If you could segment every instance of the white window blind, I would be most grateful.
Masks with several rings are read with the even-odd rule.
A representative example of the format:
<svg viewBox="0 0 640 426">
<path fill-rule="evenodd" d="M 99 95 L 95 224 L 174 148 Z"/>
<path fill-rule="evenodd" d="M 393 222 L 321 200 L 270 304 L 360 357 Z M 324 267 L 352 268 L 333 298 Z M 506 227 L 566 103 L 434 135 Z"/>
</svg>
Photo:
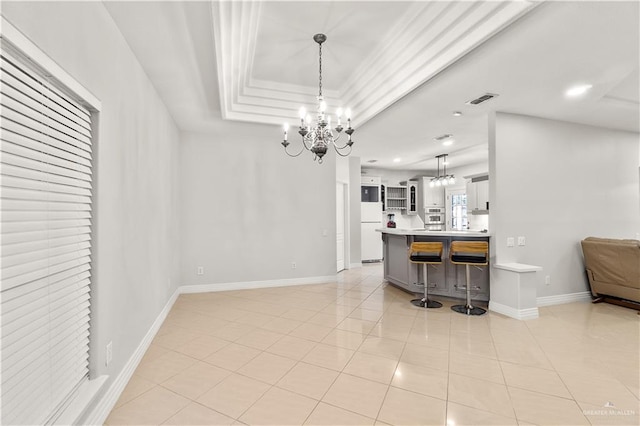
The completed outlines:
<svg viewBox="0 0 640 426">
<path fill-rule="evenodd" d="M 0 269 L 1 343 L 1 424 L 43 424 L 53 421 L 65 404 L 88 375 L 89 312 L 91 264 L 91 199 L 92 193 L 91 116 L 89 111 L 58 88 L 34 68 L 25 66 L 17 56 L 3 50 L 1 65 L 0 181 L 1 265 Z"/>
</svg>

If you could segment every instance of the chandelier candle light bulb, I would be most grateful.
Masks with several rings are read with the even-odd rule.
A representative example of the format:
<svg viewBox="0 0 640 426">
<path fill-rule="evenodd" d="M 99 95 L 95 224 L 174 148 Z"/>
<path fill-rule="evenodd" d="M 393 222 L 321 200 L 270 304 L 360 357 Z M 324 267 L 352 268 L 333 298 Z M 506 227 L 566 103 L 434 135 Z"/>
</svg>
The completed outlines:
<svg viewBox="0 0 640 426">
<path fill-rule="evenodd" d="M 322 94 L 322 43 L 326 41 L 327 37 L 323 34 L 316 34 L 313 38 L 315 42 L 319 44 L 319 93 L 317 97 L 317 119 L 315 125 L 312 125 L 311 117 L 307 113 L 304 107 L 300 108 L 299 112 L 300 120 L 300 127 L 298 132 L 302 138 L 302 147 L 299 152 L 292 154 L 288 152 L 287 148 L 290 144 L 287 140 L 288 124 L 285 124 L 283 146 L 287 155 L 294 157 L 299 156 L 304 150 L 308 150 L 314 155 L 313 159 L 321 163 L 323 162 L 323 157 L 331 145 L 339 156 L 348 156 L 351 152 L 353 142 L 350 136 L 355 132 L 351 125 L 351 111 L 349 108 L 344 112 L 347 119 L 347 130 L 341 126 L 342 109 L 338 108 L 336 112 L 337 120 L 337 126 L 332 129 L 331 124 L 331 116 L 326 115 L 327 106 Z M 348 137 L 347 141 L 342 147 L 337 144 L 343 130 Z M 335 130 L 337 135 L 333 135 Z"/>
</svg>

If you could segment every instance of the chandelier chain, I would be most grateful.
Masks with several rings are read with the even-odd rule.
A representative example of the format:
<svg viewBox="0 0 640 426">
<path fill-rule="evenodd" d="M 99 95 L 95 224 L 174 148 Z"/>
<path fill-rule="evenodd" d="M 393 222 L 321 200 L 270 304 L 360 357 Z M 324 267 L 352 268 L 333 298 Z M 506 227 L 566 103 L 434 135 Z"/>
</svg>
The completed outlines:
<svg viewBox="0 0 640 426">
<path fill-rule="evenodd" d="M 322 96 L 322 45 L 320 42 L 319 47 L 319 96 Z"/>
</svg>

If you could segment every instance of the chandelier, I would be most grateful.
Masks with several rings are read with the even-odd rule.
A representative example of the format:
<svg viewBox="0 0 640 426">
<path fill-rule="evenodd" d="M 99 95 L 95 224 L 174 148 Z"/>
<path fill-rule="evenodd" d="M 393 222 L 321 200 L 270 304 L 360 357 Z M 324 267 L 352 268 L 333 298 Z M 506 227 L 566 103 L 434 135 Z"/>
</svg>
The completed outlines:
<svg viewBox="0 0 640 426">
<path fill-rule="evenodd" d="M 335 128 L 331 129 L 331 117 L 325 113 L 327 106 L 322 94 L 322 43 L 326 41 L 327 37 L 323 34 L 317 34 L 312 38 L 319 46 L 319 94 L 317 98 L 317 111 L 315 124 L 311 123 L 311 118 L 304 107 L 300 108 L 300 126 L 298 132 L 302 138 L 302 147 L 299 152 L 292 154 L 286 148 L 291 144 L 287 141 L 288 137 L 289 123 L 284 123 L 284 138 L 282 144 L 287 155 L 292 157 L 296 157 L 306 150 L 312 152 L 314 161 L 323 162 L 323 157 L 331 145 L 335 149 L 336 153 L 344 157 L 348 156 L 351 152 L 353 142 L 351 138 L 354 130 L 351 126 L 351 112 L 348 108 L 344 113 L 347 121 L 347 129 L 342 128 L 342 116 L 343 112 L 340 107 L 336 112 L 337 124 Z M 343 130 L 349 136 L 347 141 L 342 147 L 337 144 Z"/>
<path fill-rule="evenodd" d="M 431 179 L 430 183 L 430 187 L 435 187 L 451 185 L 455 184 L 455 179 L 454 175 L 447 175 L 446 172 L 447 158 L 448 154 L 443 154 L 436 156 L 438 163 L 437 176 Z M 443 175 L 440 175 L 440 159 L 443 158 Z"/>
</svg>

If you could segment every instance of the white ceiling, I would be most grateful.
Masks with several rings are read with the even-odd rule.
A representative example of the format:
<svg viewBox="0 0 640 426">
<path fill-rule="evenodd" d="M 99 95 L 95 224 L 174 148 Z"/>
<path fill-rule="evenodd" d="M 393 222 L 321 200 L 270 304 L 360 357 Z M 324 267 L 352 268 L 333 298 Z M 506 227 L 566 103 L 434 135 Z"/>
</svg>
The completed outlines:
<svg viewBox="0 0 640 426">
<path fill-rule="evenodd" d="M 375 167 L 433 170 L 436 166 L 435 154 L 449 153 L 450 168 L 487 161 L 487 113 L 494 110 L 538 116 L 639 132 L 639 32 L 640 12 L 638 2 L 550 2 L 539 5 L 528 1 L 448 2 L 439 1 L 313 2 L 238 1 L 190 2 L 105 2 L 106 6 L 182 131 L 214 131 L 216 121 L 221 118 L 264 123 L 297 123 L 297 109 L 302 105 L 313 111 L 318 82 L 317 45 L 311 37 L 321 31 L 329 37 L 323 46 L 323 91 L 330 109 L 345 105 L 354 109 L 354 155 L 361 156 L 363 165 L 376 159 Z M 582 82 L 593 84 L 593 89 L 580 99 L 567 99 L 563 93 L 571 85 Z M 487 92 L 499 94 L 497 98 L 475 107 L 464 103 Z M 444 133 L 454 134 L 455 143 L 447 148 L 432 139 Z M 280 149 L 281 130 L 273 125 L 273 149 Z M 462 117 L 452 117 L 452 111 L 462 111 Z"/>
</svg>

